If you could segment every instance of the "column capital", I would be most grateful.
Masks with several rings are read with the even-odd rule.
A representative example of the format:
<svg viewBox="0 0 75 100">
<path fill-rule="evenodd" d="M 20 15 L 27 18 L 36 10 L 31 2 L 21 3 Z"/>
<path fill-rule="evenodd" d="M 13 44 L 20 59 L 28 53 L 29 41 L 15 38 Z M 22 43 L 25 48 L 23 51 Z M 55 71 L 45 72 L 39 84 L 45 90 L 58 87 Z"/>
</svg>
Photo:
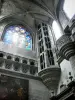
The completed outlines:
<svg viewBox="0 0 75 100">
<path fill-rule="evenodd" d="M 68 35 L 64 35 L 58 39 L 56 43 L 56 44 L 58 48 L 60 56 L 62 53 L 63 55 L 63 57 L 68 60 L 69 60 L 70 57 L 75 55 L 75 46 L 74 48 L 75 44 L 73 41 L 72 41 L 70 36 Z"/>
</svg>

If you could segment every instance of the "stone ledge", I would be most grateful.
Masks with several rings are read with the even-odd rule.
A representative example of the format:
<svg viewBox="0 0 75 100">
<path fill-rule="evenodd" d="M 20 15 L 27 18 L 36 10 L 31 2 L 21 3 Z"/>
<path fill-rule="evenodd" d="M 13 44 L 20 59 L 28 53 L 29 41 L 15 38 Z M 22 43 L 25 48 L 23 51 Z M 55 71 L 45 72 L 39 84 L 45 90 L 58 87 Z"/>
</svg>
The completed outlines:
<svg viewBox="0 0 75 100">
<path fill-rule="evenodd" d="M 29 75 L 22 73 L 12 71 L 0 68 L 0 74 L 6 75 L 9 76 L 15 77 L 23 79 L 31 79 L 40 80 L 42 79 L 38 76 Z"/>
</svg>

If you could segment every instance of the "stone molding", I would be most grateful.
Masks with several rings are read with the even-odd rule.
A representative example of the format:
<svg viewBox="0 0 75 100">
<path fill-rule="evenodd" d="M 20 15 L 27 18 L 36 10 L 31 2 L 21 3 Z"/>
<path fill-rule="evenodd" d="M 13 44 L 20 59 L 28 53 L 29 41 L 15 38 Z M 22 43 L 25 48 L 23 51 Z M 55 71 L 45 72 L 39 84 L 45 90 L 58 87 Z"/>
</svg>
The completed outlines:
<svg viewBox="0 0 75 100">
<path fill-rule="evenodd" d="M 0 73 L 2 73 L 10 75 L 17 75 L 15 76 L 20 75 L 22 77 L 26 76 L 30 77 L 31 75 L 32 78 L 36 77 L 34 78 L 38 77 L 38 67 L 36 67 L 37 65 L 36 66 L 36 61 L 32 62 L 35 64 L 33 65 L 31 65 L 31 62 L 34 60 L 28 59 L 27 59 L 20 57 L 5 53 L 6 52 L 0 52 Z M 17 61 L 16 59 L 17 57 Z"/>
<path fill-rule="evenodd" d="M 56 91 L 59 81 L 61 72 L 61 68 L 55 66 L 51 66 L 51 67 L 44 69 L 38 73 L 38 74 L 41 78 L 43 82 L 48 88 L 50 90 L 55 90 Z"/>
<path fill-rule="evenodd" d="M 69 35 L 64 35 L 60 38 L 59 39 L 58 41 L 57 39 L 57 45 L 59 52 L 60 55 L 63 55 L 64 59 L 70 60 L 69 59 L 70 57 L 74 55 L 75 55 L 75 44 L 71 39 Z"/>
</svg>

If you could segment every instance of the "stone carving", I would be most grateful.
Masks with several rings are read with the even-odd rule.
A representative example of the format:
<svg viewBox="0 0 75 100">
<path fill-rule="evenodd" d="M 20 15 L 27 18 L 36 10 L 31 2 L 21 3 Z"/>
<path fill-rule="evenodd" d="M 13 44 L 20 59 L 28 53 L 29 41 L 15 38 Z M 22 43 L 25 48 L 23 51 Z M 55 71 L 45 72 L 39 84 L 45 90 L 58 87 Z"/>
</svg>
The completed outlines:
<svg viewBox="0 0 75 100">
<path fill-rule="evenodd" d="M 62 47 L 63 46 L 68 43 L 72 42 L 72 41 L 70 37 L 71 36 L 65 35 L 64 35 L 58 39 L 56 43 L 59 51 Z"/>
</svg>

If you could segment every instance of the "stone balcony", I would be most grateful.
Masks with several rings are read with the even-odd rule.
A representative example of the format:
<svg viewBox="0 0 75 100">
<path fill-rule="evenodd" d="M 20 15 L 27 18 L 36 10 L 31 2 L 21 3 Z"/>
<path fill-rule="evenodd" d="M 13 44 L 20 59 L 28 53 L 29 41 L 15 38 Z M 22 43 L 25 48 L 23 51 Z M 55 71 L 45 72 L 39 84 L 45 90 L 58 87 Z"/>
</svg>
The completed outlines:
<svg viewBox="0 0 75 100">
<path fill-rule="evenodd" d="M 23 77 L 26 76 L 27 78 L 27 74 L 29 78 L 30 76 L 34 77 L 38 77 L 38 72 L 37 61 L 35 60 L 30 59 L 17 56 L 9 54 L 6 53 L 1 51 L 0 54 L 0 73 L 5 74 L 6 74 L 10 75 L 8 74 L 13 75 L 11 74 L 16 75 L 18 75 Z"/>
<path fill-rule="evenodd" d="M 50 90 L 54 90 L 55 92 L 58 86 L 59 81 L 61 72 L 61 68 L 57 67 L 54 65 L 53 65 L 47 68 L 42 70 L 38 73 L 41 78 L 42 78 L 43 82 L 48 88 Z"/>
</svg>

